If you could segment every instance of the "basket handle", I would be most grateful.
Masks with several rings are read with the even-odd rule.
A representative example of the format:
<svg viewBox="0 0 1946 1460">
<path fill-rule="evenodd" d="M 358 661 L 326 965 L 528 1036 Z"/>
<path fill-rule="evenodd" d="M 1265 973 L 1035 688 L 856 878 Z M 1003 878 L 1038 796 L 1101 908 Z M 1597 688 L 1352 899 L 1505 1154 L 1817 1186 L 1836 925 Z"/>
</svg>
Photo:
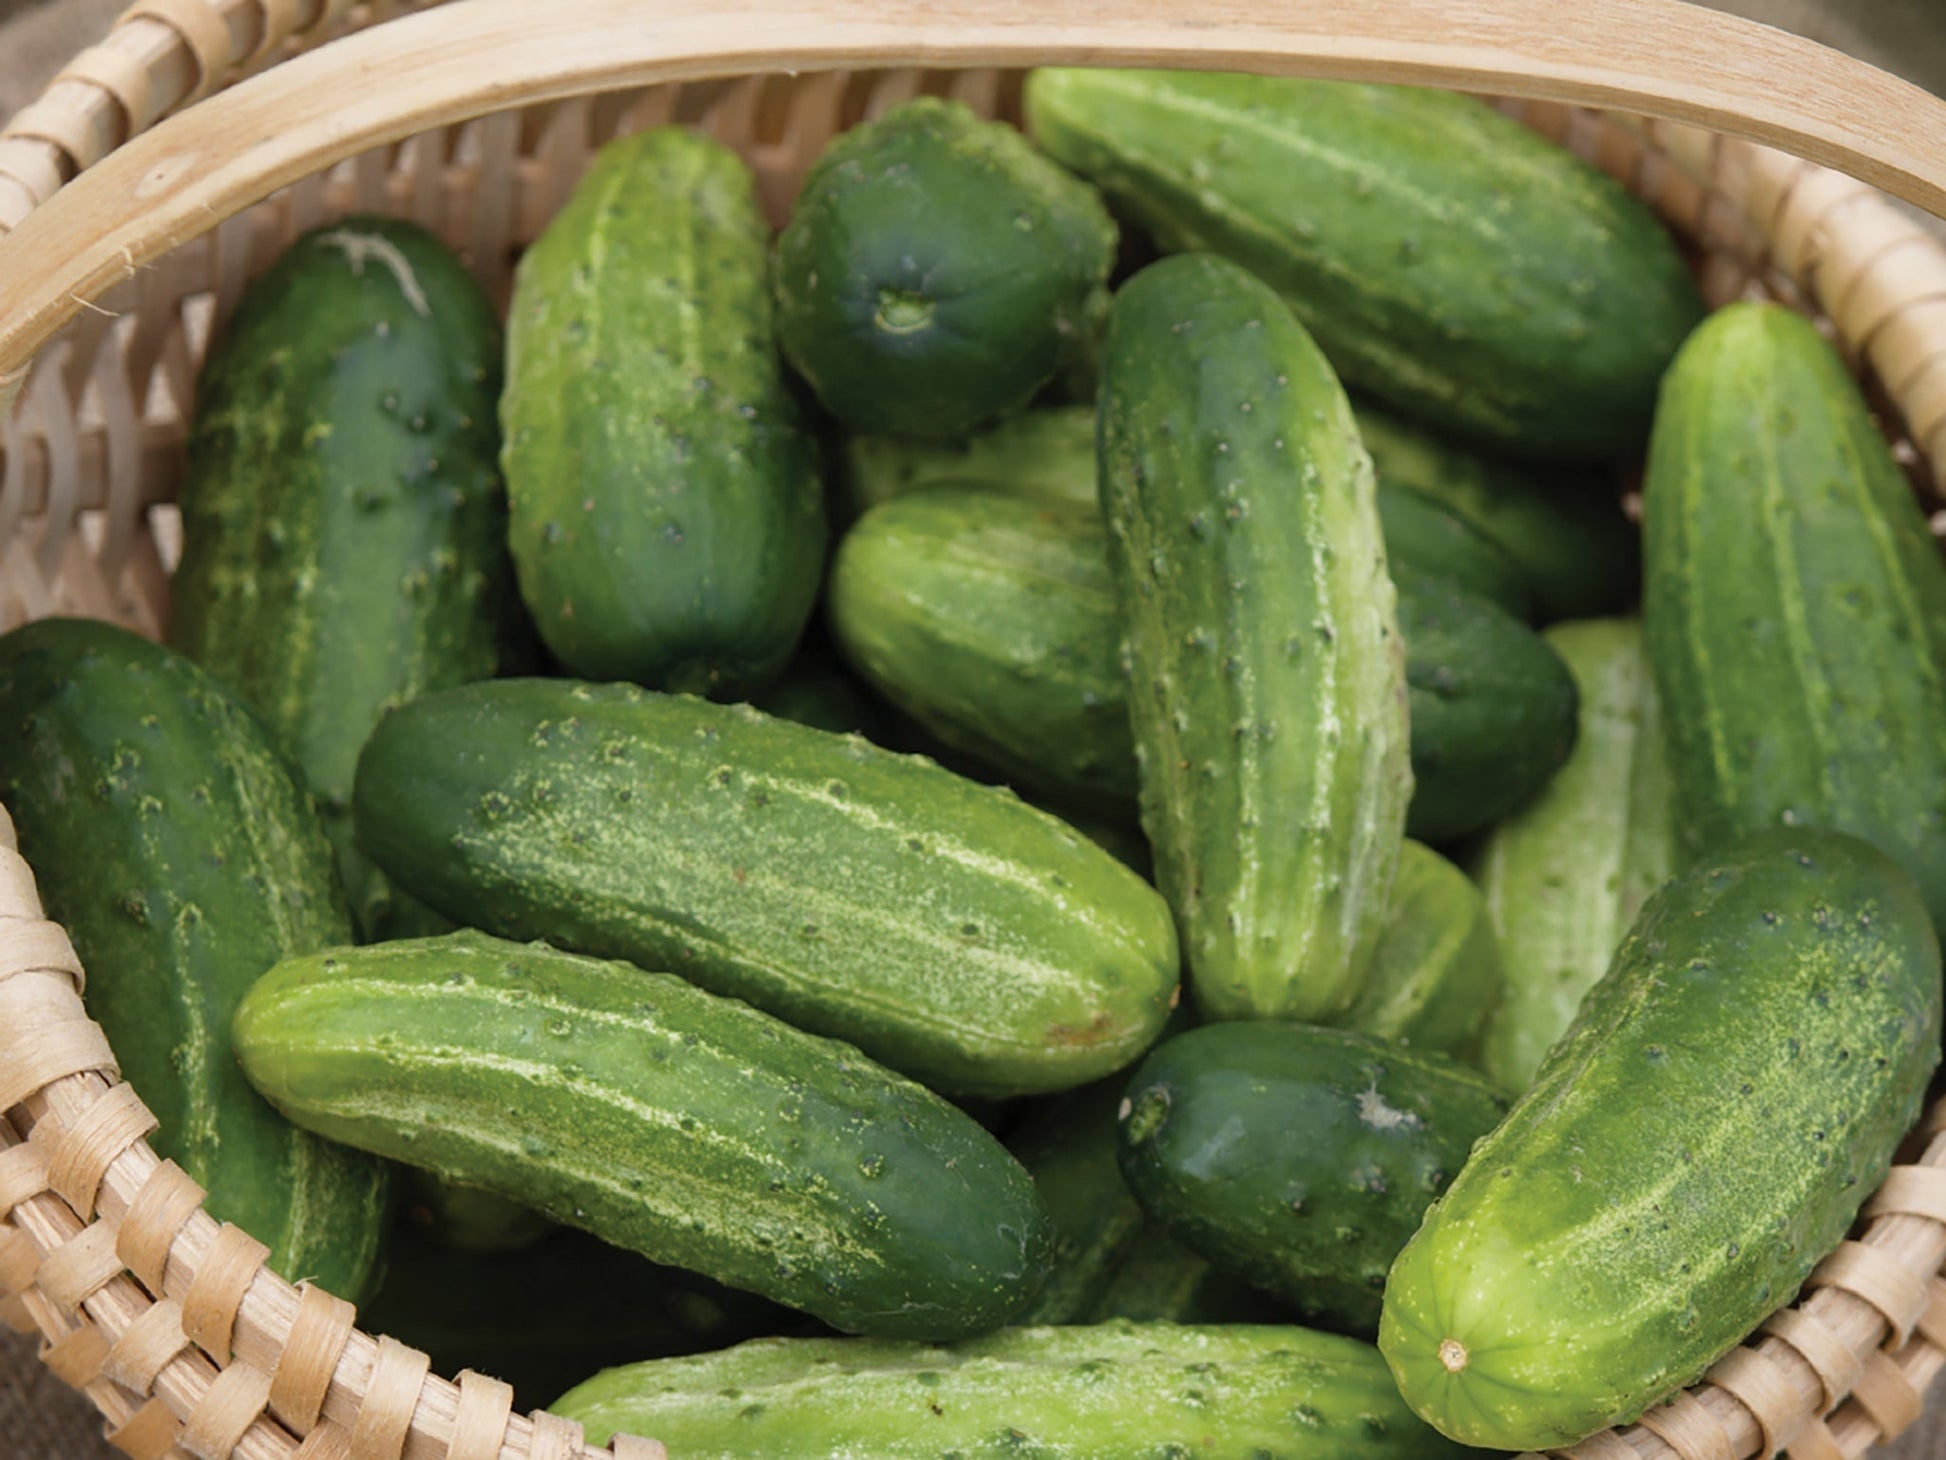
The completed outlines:
<svg viewBox="0 0 1946 1460">
<path fill-rule="evenodd" d="M 1781 31 L 1676 0 L 1292 0 L 1268 6 L 1261 0 L 1064 0 L 1057 6 L 1009 0 L 915 0 L 882 9 L 827 0 L 722 0 L 703 8 L 678 0 L 455 0 L 320 47 L 204 101 L 101 158 L 0 238 L 0 394 L 74 313 L 153 259 L 284 186 L 373 146 L 509 107 L 668 80 L 935 61 L 956 66 L 1037 64 L 1184 65 L 1436 85 L 1632 111 L 1775 145 L 1841 169 L 1946 217 L 1946 101 L 1841 53 Z M 228 0 L 290 11 L 303 0 Z M 178 9 L 221 6 L 225 0 L 175 0 Z M 309 0 L 322 16 L 341 0 Z"/>
</svg>

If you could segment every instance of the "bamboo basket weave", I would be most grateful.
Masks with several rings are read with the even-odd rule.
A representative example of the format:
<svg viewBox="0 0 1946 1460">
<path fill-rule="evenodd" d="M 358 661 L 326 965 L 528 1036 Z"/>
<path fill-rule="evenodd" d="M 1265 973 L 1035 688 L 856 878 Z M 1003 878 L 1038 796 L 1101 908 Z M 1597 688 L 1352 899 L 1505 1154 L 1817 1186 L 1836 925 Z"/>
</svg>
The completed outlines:
<svg viewBox="0 0 1946 1460">
<path fill-rule="evenodd" d="M 564 200 L 594 148 L 619 133 L 670 120 L 703 128 L 750 159 L 773 217 L 786 213 L 805 168 L 834 133 L 920 91 L 960 97 L 986 115 L 1015 116 L 1020 66 L 1041 62 L 1205 65 L 1448 85 L 1479 92 L 1624 180 L 1689 240 L 1708 297 L 1775 296 L 1820 319 L 1880 399 L 1888 432 L 1923 493 L 1946 458 L 1946 249 L 1877 187 L 1946 213 L 1946 104 L 1809 42 L 1664 0 L 1326 0 L 1169 6 L 1161 0 L 911 0 L 876 16 L 826 0 L 716 0 L 700 15 L 657 0 L 467 0 L 436 9 L 380 0 L 139 0 L 104 43 L 86 51 L 0 137 L 0 625 L 74 612 L 161 633 L 177 544 L 173 512 L 194 382 L 205 348 L 251 279 L 303 230 L 358 209 L 409 216 L 441 233 L 503 299 L 513 260 Z M 424 1354 L 358 1331 L 350 1304 L 267 1271 L 261 1243 L 201 1211 L 202 1191 L 145 1143 L 157 1122 L 116 1075 L 115 1057 L 81 1005 L 82 970 L 62 929 L 44 920 L 33 877 L 0 813 L 0 1318 L 43 1337 L 45 1362 L 100 1407 L 113 1444 L 138 1460 L 563 1460 L 662 1456 L 653 1440 L 590 1446 L 571 1422 L 511 1413 L 511 1389 L 488 1376 L 434 1377 Z M 1743 1460 L 1787 1449 L 1801 1460 L 1847 1460 L 1911 1424 L 1946 1351 L 1946 1103 L 1911 1138 L 1854 1232 L 1799 1296 L 1693 1388 L 1634 1424 L 1559 1453 L 1581 1460 Z"/>
</svg>

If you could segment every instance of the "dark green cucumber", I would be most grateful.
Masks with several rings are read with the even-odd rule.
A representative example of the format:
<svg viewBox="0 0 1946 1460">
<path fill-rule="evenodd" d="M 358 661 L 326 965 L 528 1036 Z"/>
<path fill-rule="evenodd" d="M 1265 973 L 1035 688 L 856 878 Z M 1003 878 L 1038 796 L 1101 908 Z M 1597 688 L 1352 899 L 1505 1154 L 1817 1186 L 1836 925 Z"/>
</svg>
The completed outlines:
<svg viewBox="0 0 1946 1460">
<path fill-rule="evenodd" d="M 571 198 L 520 262 L 509 320 L 507 386 L 502 407 L 512 546 L 522 592 L 549 649 L 573 673 L 729 698 L 759 686 L 784 664 L 814 604 L 826 539 L 818 451 L 777 361 L 767 271 L 768 231 L 748 168 L 734 150 L 670 126 L 627 137 L 603 150 Z"/>
<path fill-rule="evenodd" d="M 1126 638 L 1144 827 L 1156 855 L 1159 883 L 1176 914 L 1197 1007 L 1210 1017 L 1332 1017 L 1349 1007 L 1379 936 L 1411 792 L 1404 665 L 1368 461 L 1338 381 L 1288 307 L 1238 266 L 1206 255 L 1167 259 L 1141 272 L 1117 294 L 1106 336 L 1100 430 L 1102 504 Z"/>
<path fill-rule="evenodd" d="M 331 1138 L 526 1202 L 555 1219 L 642 1254 L 807 1311 L 844 1330 L 902 1337 L 954 1337 L 994 1328 L 1031 1298 L 1047 1264 L 1047 1214 L 1026 1173 L 968 1116 L 840 1043 L 800 1032 L 739 1002 L 710 995 L 673 976 L 469 933 L 286 960 L 254 987 L 235 1016 L 236 1054 L 251 1082 L 292 1119 Z"/>
<path fill-rule="evenodd" d="M 1526 803 L 1545 786 L 1571 753 L 1576 736 L 1578 695 L 1573 677 L 1545 639 L 1488 601 L 1435 581 L 1407 576 L 1398 585 L 1398 625 L 1408 647 L 1413 794 L 1406 832 L 1414 838 L 1440 845 L 1479 830 Z"/>
<path fill-rule="evenodd" d="M 393 894 L 354 845 L 349 800 L 358 751 L 383 712 L 419 693 L 492 676 L 517 599 L 506 549 L 506 502 L 498 471 L 502 336 L 491 303 L 457 257 L 436 238 L 411 223 L 361 217 L 301 237 L 249 292 L 202 373 L 182 495 L 183 558 L 171 585 L 170 642 L 242 697 L 297 766 L 321 803 L 359 926 L 368 937 L 396 916 Z"/>
<path fill-rule="evenodd" d="M 1444 582 L 1490 602 L 1523 622 L 1533 617 L 1530 590 L 1523 575 L 1502 550 L 1469 523 L 1431 497 L 1410 488 L 1381 486 L 1376 497 L 1390 570 L 1395 580 L 1409 575 Z"/>
<path fill-rule="evenodd" d="M 671 970 L 815 1031 L 849 1039 L 875 1058 L 955 1094 L 1025 1094 L 1080 1085 L 1128 1065 L 1158 1034 L 1176 991 L 1177 941 L 1165 906 L 1153 888 L 1069 828 L 1005 792 L 975 785 L 924 761 L 736 707 L 613 685 L 507 679 L 421 699 L 387 717 L 362 756 L 355 797 L 361 836 L 377 861 L 418 896 L 470 926 Z"/>
<path fill-rule="evenodd" d="M 1117 1319 L 1188 1324 L 1287 1323 L 1291 1317 L 1288 1307 L 1178 1244 L 1158 1223 L 1146 1222 L 1126 1244 L 1107 1282 L 1078 1322 L 1103 1323 Z"/>
<path fill-rule="evenodd" d="M 1342 1024 L 1350 1029 L 1419 1050 L 1447 1055 L 1470 1064 L 1477 1063 L 1481 1036 L 1501 996 L 1502 962 L 1494 925 L 1479 890 L 1459 868 L 1420 843 L 1408 840 L 1402 850 L 1387 916 L 1364 986 Z"/>
<path fill-rule="evenodd" d="M 776 245 L 775 274 L 779 343 L 830 413 L 852 430 L 949 439 L 1026 405 L 1062 366 L 1079 356 L 1098 328 L 1118 232 L 1096 192 L 1034 150 L 1012 125 L 980 119 L 963 103 L 922 96 L 841 134 L 814 164 Z"/>
<path fill-rule="evenodd" d="M 1608 472 L 1546 473 L 1477 453 L 1411 425 L 1364 401 L 1353 402 L 1362 438 L 1374 462 L 1383 501 L 1389 490 L 1408 489 L 1434 499 L 1500 549 L 1521 574 L 1540 620 L 1547 621 L 1612 613 L 1633 602 L 1640 586 L 1641 537 L 1624 514 L 1617 484 Z"/>
<path fill-rule="evenodd" d="M 809 634 L 782 673 L 749 702 L 768 715 L 838 734 L 858 733 L 875 744 L 895 749 L 896 730 L 882 708 L 842 665 L 821 634 Z"/>
<path fill-rule="evenodd" d="M 1645 486 L 1647 576 L 1643 629 L 1664 711 L 1684 854 L 1691 858 L 1740 832 L 1775 825 L 1817 826 L 1861 836 L 1905 864 L 1923 890 L 1937 926 L 1946 927 L 1946 577 L 1946 569 L 1919 505 L 1845 363 L 1808 320 L 1781 306 L 1741 304 L 1717 313 L 1685 346 L 1665 385 Z"/>
<path fill-rule="evenodd" d="M 1119 1154 L 1123 1175 L 1143 1209 L 1179 1241 L 1212 1263 L 1279 1297 L 1313 1321 L 1368 1337 L 1376 1331 L 1386 1271 L 1440 1191 L 1457 1174 L 1474 1142 L 1505 1115 L 1506 1100 L 1485 1078 L 1440 1055 L 1404 1049 L 1371 1035 L 1272 1021 L 1210 1025 L 1170 1039 L 1147 1057 L 1128 1085 L 1120 1123 Z"/>
<path fill-rule="evenodd" d="M 465 1253 L 496 1256 L 534 1245 L 555 1228 L 553 1223 L 524 1203 L 487 1190 L 443 1180 L 431 1172 L 405 1167 L 402 1208 L 410 1225 L 430 1243 Z"/>
<path fill-rule="evenodd" d="M 832 565 L 827 607 L 834 637 L 850 662 L 875 687 L 947 744 L 992 764 L 1021 786 L 1086 804 L 1126 805 L 1136 798 L 1136 776 L 1118 639 L 1111 629 L 1119 614 L 1099 512 L 1051 508 L 993 492 L 941 488 L 891 501 L 872 509 L 843 537 Z"/>
<path fill-rule="evenodd" d="M 397 1232 L 388 1248 L 386 1275 L 376 1295 L 359 1310 L 361 1328 L 397 1339 L 429 1355 L 436 1371 L 447 1375 L 470 1369 L 513 1384 L 516 1406 L 523 1411 L 543 1406 L 590 1373 L 616 1364 L 715 1350 L 753 1337 L 805 1325 L 807 1320 L 773 1304 L 679 1269 L 661 1266 L 580 1232 L 560 1229 L 524 1250 L 488 1255 L 447 1249 L 408 1229 Z"/>
<path fill-rule="evenodd" d="M 1838 1244 L 1915 1118 L 1940 1050 L 1940 951 L 1919 889 L 1893 860 L 1856 838 L 1805 829 L 1764 832 L 1725 847 L 1652 896 L 1616 957 L 1505 1122 L 1479 1146 L 1389 1274 L 1380 1342 L 1408 1402 L 1439 1429 L 1464 1443 L 1512 1450 L 1556 1448 L 1624 1422 L 1695 1378 L 1793 1295 L 1818 1261 Z"/>
<path fill-rule="evenodd" d="M 716 1355 L 627 1366 L 596 1376 L 549 1408 L 584 1425 L 592 1441 L 620 1432 L 655 1437 L 686 1460 L 823 1460 L 840 1455 L 870 1455 L 876 1460 L 995 1460 L 1026 1455 L 1078 1460 L 1124 1460 L 1136 1456 L 1207 1460 L 1438 1460 L 1458 1454 L 1405 1410 L 1375 1350 L 1354 1340 L 1287 1326 L 1198 1327 L 1120 1322 L 1089 1327 L 1021 1328 L 950 1347 L 837 1340 L 758 1340 Z"/>
<path fill-rule="evenodd" d="M 1482 1067 L 1506 1089 L 1525 1090 L 1549 1047 L 1569 1027 L 1586 991 L 1599 980 L 1646 899 L 1677 871 L 1672 799 L 1657 701 L 1638 621 L 1614 618 L 1553 625 L 1543 634 L 1575 677 L 1579 695 L 1579 725 L 1574 752 L 1536 798 L 1493 828 L 1468 861 L 1498 935 L 1504 979 L 1483 1040 Z"/>
<path fill-rule="evenodd" d="M 373 1270 L 386 1215 L 387 1171 L 380 1163 L 297 1130 L 254 1093 L 230 1056 L 230 1016 L 256 978 L 282 958 L 352 941 L 352 926 L 314 803 L 256 719 L 218 683 L 182 656 L 103 622 L 49 619 L 0 637 L 0 793 L 49 915 L 66 928 L 88 973 L 87 1007 L 108 1036 L 125 1078 L 160 1121 L 151 1143 L 207 1189 L 210 1212 L 269 1244 L 272 1267 L 356 1302 Z"/>
<path fill-rule="evenodd" d="M 865 435 L 852 435 L 843 443 L 837 480 L 848 517 L 854 519 L 886 501 L 943 486 L 977 486 L 1049 505 L 1095 511 L 1097 504 L 1095 410 L 1092 405 L 1029 408 L 975 435 L 944 441 Z"/>
<path fill-rule="evenodd" d="M 1704 307 L 1678 247 L 1650 210 L 1613 179 L 1474 98 L 1429 89 L 1184 71 L 1038 70 L 1029 77 L 1025 107 L 1031 134 L 1052 157 L 1089 179 L 1165 250 L 1216 252 L 1249 269 L 1285 297 L 1344 380 L 1424 420 L 1489 445 L 1537 459 L 1604 460 L 1636 452 L 1647 437 L 1659 377 Z"/>
</svg>

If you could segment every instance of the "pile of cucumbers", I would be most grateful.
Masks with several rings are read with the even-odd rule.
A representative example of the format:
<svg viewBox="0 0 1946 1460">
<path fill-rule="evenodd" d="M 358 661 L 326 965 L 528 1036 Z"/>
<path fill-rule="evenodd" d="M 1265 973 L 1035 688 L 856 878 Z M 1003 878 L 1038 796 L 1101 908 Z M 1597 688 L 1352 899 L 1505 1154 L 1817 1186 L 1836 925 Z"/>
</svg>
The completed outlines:
<svg viewBox="0 0 1946 1460">
<path fill-rule="evenodd" d="M 1882 1178 L 1939 1062 L 1946 881 L 1946 565 L 1847 368 L 1809 321 L 1774 305 L 1706 309 L 1676 242 L 1612 180 L 1471 99 L 1434 91 L 1199 73 L 1045 69 L 1027 77 L 1022 128 L 922 97 L 837 137 L 776 234 L 736 153 L 674 126 L 613 142 L 519 265 L 505 324 L 456 254 L 411 224 L 355 217 L 304 236 L 249 292 L 210 356 L 197 397 L 167 648 L 100 623 L 44 619 L 0 638 L 0 803 L 90 971 L 89 1001 L 175 1158 L 287 1276 L 329 1286 L 445 1367 L 490 1367 L 591 1430 L 653 1434 L 682 1456 L 1398 1457 L 1569 1445 L 1658 1404 L 1791 1298 Z M 1619 483 L 1646 458 L 1637 529 Z"/>
</svg>

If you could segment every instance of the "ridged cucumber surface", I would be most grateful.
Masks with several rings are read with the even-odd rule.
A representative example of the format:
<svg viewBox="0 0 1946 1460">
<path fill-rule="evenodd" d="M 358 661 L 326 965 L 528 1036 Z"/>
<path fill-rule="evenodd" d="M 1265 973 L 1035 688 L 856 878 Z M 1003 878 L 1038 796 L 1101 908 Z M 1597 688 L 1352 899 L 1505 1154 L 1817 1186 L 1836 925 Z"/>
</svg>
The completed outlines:
<svg viewBox="0 0 1946 1460">
<path fill-rule="evenodd" d="M 1098 501 L 1095 462 L 1095 408 L 1090 404 L 1040 407 L 1021 411 L 978 433 L 958 439 L 938 441 L 858 434 L 848 437 L 840 452 L 839 493 L 852 519 L 885 502 L 941 486 L 978 486 L 1050 505 L 1094 511 Z"/>
<path fill-rule="evenodd" d="M 1658 703 L 1638 620 L 1610 618 L 1552 625 L 1543 635 L 1572 672 L 1579 692 L 1579 728 L 1573 753 L 1538 796 L 1492 829 L 1467 861 L 1498 935 L 1503 975 L 1502 994 L 1492 1010 L 1482 1051 L 1483 1068 L 1509 1091 L 1525 1090 L 1548 1049 L 1571 1024 L 1584 995 L 1601 978 L 1648 897 L 1678 871 L 1673 820 L 1675 814 Z"/>
<path fill-rule="evenodd" d="M 1408 1401 L 1439 1430 L 1465 1443 L 1510 1450 L 1555 1448 L 1624 1422 L 1697 1377 L 1793 1295 L 1817 1262 L 1838 1245 L 1914 1120 L 1940 1052 L 1940 951 L 1920 891 L 1892 859 L 1856 838 L 1806 829 L 1769 830 L 1721 848 L 1657 893 L 1508 1118 L 1479 1145 L 1390 1272 L 1379 1342 Z"/>
<path fill-rule="evenodd" d="M 846 1331 L 905 1337 L 955 1337 L 994 1328 L 1031 1298 L 1047 1264 L 1047 1214 L 1026 1173 L 968 1116 L 840 1043 L 816 1037 L 668 975 L 467 932 L 284 961 L 253 988 L 235 1016 L 236 1055 L 251 1082 L 292 1119 L 328 1137 L 522 1200 L 555 1219 L 647 1256 L 805 1310 Z"/>
<path fill-rule="evenodd" d="M 1946 926 L 1946 600 L 1946 569 L 1919 505 L 1845 363 L 1808 320 L 1785 307 L 1747 303 L 1720 311 L 1687 343 L 1665 383 L 1645 484 L 1647 578 L 1643 626 L 1663 708 L 1685 856 L 1693 857 L 1743 831 L 1778 825 L 1817 826 L 1861 836 L 1902 862 L 1918 881 L 1938 926 Z"/>
<path fill-rule="evenodd" d="M 1414 489 L 1380 484 L 1377 501 L 1390 570 L 1396 580 L 1409 574 L 1447 583 L 1490 601 L 1516 619 L 1527 621 L 1534 615 L 1526 578 L 1506 554 L 1477 528 L 1433 498 Z"/>
<path fill-rule="evenodd" d="M 355 846 L 349 803 L 358 750 L 384 711 L 422 692 L 492 676 L 518 602 L 506 546 L 506 501 L 498 470 L 502 337 L 491 303 L 454 253 L 416 224 L 356 217 L 307 234 L 250 290 L 202 373 L 182 494 L 183 558 L 171 584 L 170 642 L 234 691 L 258 716 L 319 799 L 360 929 L 371 937 L 395 916 L 394 895 Z"/>
<path fill-rule="evenodd" d="M 827 545 L 819 453 L 777 355 L 768 273 L 768 231 L 748 167 L 733 150 L 676 126 L 649 130 L 608 145 L 519 265 L 509 323 L 507 385 L 501 408 L 513 551 L 522 593 L 549 649 L 572 673 L 730 699 L 760 686 L 785 663 L 813 607 Z"/>
<path fill-rule="evenodd" d="M 1128 1065 L 1159 1033 L 1177 988 L 1177 941 L 1167 908 L 1153 888 L 1070 828 L 1002 791 L 976 785 L 924 761 L 736 707 L 616 685 L 504 679 L 420 699 L 387 717 L 362 755 L 355 797 L 361 835 L 373 856 L 408 889 L 467 925 L 669 970 L 814 1031 L 850 1040 L 881 1061 L 954 1094 L 1021 1095 L 1081 1085 Z"/>
<path fill-rule="evenodd" d="M 834 1340 L 758 1340 L 717 1355 L 628 1366 L 596 1376 L 550 1407 L 600 1440 L 617 1431 L 661 1439 L 671 1454 L 702 1460 L 824 1460 L 841 1455 L 870 1455 L 879 1460 L 995 1460 L 1026 1455 L 1101 1460 L 1164 1455 L 1180 1460 L 1433 1460 L 1459 1454 L 1405 1410 L 1375 1350 L 1354 1340 L 1287 1326 L 1202 1327 L 1119 1322 L 1086 1327 L 1020 1328 L 950 1347 Z"/>
<path fill-rule="evenodd" d="M 1008 123 L 980 118 L 963 102 L 921 96 L 840 134 L 813 165 L 776 244 L 774 274 L 780 344 L 829 412 L 850 429 L 948 440 L 1024 406 L 1061 368 L 1082 355 L 1098 328 L 1118 231 L 1095 189 L 1049 161 Z"/>
<path fill-rule="evenodd" d="M 207 1190 L 209 1211 L 269 1244 L 272 1268 L 356 1302 L 373 1272 L 388 1210 L 384 1164 L 298 1130 L 255 1094 L 230 1055 L 230 1016 L 256 979 L 280 959 L 352 942 L 352 925 L 314 802 L 252 713 L 192 661 L 124 630 L 96 621 L 43 619 L 0 637 L 0 793 L 49 915 L 66 928 L 88 973 L 86 1007 L 108 1036 L 124 1077 L 160 1122 L 151 1142 Z"/>
<path fill-rule="evenodd" d="M 1141 1207 L 1173 1237 L 1217 1266 L 1280 1298 L 1309 1321 L 1367 1337 L 1376 1332 L 1386 1272 L 1436 1196 L 1459 1171 L 1475 1141 L 1500 1122 L 1507 1101 L 1484 1077 L 1440 1055 L 1405 1049 L 1375 1036 L 1273 1020 L 1207 1025 L 1167 1041 L 1146 1058 L 1127 1086 L 1117 1137 L 1121 1170 Z"/>
<path fill-rule="evenodd" d="M 1338 381 L 1296 318 L 1271 290 L 1235 264 L 1201 254 L 1154 264 L 1121 288 L 1109 317 L 1100 412 L 1100 488 L 1125 635 L 1144 829 L 1156 853 L 1159 884 L 1175 912 L 1197 1005 L 1209 1017 L 1329 1018 L 1350 1006 L 1382 925 L 1413 782 L 1408 760 L 1404 659 L 1368 460 Z"/>
<path fill-rule="evenodd" d="M 1119 618 L 1100 514 L 1092 508 L 1065 511 L 993 492 L 938 488 L 872 508 L 844 537 L 832 564 L 827 603 L 833 634 L 850 662 L 879 690 L 946 743 L 999 768 L 1015 784 L 1087 804 L 1128 805 L 1136 796 L 1135 762 L 1117 634 L 1102 631 Z"/>
<path fill-rule="evenodd" d="M 1428 89 L 1184 70 L 1132 71 L 1044 69 L 1029 76 L 1025 105 L 1030 132 L 1051 156 L 1097 184 L 1115 207 L 1169 252 L 1201 250 L 1233 259 L 1282 293 L 1344 379 L 1425 421 L 1534 459 L 1604 460 L 1638 451 L 1648 432 L 1659 377 L 1704 307 L 1677 245 L 1648 208 L 1612 178 L 1474 98 Z"/>
<path fill-rule="evenodd" d="M 1459 868 L 1423 844 L 1409 840 L 1403 845 L 1387 917 L 1364 985 L 1343 1023 L 1347 1028 L 1421 1051 L 1447 1055 L 1470 1064 L 1478 1062 L 1481 1036 L 1502 992 L 1502 962 L 1494 925 L 1480 891 Z"/>
</svg>

